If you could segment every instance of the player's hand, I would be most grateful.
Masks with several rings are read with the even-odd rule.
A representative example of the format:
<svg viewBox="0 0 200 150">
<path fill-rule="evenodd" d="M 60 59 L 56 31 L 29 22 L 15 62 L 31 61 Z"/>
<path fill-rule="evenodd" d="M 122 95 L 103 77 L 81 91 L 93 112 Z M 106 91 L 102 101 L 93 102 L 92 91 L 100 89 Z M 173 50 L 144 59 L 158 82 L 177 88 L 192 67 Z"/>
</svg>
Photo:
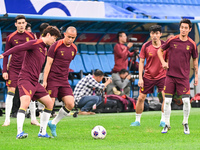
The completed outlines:
<svg viewBox="0 0 200 150">
<path fill-rule="evenodd" d="M 143 79 L 139 79 L 138 84 L 139 87 L 142 88 L 144 87 L 144 83 Z"/>
<path fill-rule="evenodd" d="M 4 73 L 2 74 L 4 75 L 2 75 L 4 79 L 4 80 L 8 80 L 8 73 L 6 72 Z"/>
<path fill-rule="evenodd" d="M 129 80 L 131 79 L 131 75 L 130 74 L 125 78 Z"/>
<path fill-rule="evenodd" d="M 45 81 L 44 80 L 42 85 L 46 90 L 47 84 L 47 82 Z"/>
<path fill-rule="evenodd" d="M 169 67 L 167 62 L 163 62 L 165 63 L 162 63 L 162 66 L 164 69 L 168 69 Z"/>
<path fill-rule="evenodd" d="M 0 58 L 1 59 L 5 58 L 4 57 L 1 53 Z"/>
<path fill-rule="evenodd" d="M 198 77 L 199 76 L 195 77 L 194 82 L 194 86 L 197 86 L 198 84 Z"/>
</svg>

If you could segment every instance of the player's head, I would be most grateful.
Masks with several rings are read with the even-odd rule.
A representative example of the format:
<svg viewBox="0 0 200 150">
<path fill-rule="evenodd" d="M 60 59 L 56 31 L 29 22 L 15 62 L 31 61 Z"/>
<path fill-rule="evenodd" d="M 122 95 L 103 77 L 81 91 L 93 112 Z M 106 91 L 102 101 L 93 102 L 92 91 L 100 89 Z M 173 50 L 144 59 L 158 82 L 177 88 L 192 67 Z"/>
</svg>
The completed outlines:
<svg viewBox="0 0 200 150">
<path fill-rule="evenodd" d="M 17 30 L 19 33 L 23 33 L 25 30 L 25 28 L 27 24 L 26 19 L 24 15 L 18 15 L 17 17 L 16 15 L 15 21 L 15 25 L 17 29 Z"/>
<path fill-rule="evenodd" d="M 127 36 L 125 32 L 121 31 L 117 33 L 117 38 L 118 42 L 123 44 L 127 42 Z"/>
<path fill-rule="evenodd" d="M 39 27 L 40 34 L 41 36 L 44 30 L 45 29 L 50 25 L 47 23 L 42 23 Z"/>
<path fill-rule="evenodd" d="M 97 82 L 101 82 L 104 77 L 104 74 L 101 70 L 97 69 L 95 70 L 93 76 L 94 74 L 94 78 Z"/>
<path fill-rule="evenodd" d="M 161 35 L 162 37 L 162 31 L 161 33 L 162 30 L 160 25 L 153 25 L 149 28 L 150 36 L 152 41 L 156 41 L 160 40 Z"/>
<path fill-rule="evenodd" d="M 31 28 L 31 24 L 29 23 L 28 22 L 25 28 L 27 30 L 25 31 L 32 32 Z"/>
<path fill-rule="evenodd" d="M 119 73 L 120 78 L 125 79 L 128 75 L 128 73 L 129 75 L 128 70 L 125 69 L 121 69 Z"/>
<path fill-rule="evenodd" d="M 180 35 L 183 36 L 183 37 L 188 36 L 188 35 L 192 28 L 192 24 L 190 20 L 188 19 L 185 19 L 181 20 L 181 21 L 179 25 L 180 27 Z"/>
<path fill-rule="evenodd" d="M 56 26 L 48 26 L 43 32 L 42 38 L 43 37 L 44 37 L 47 45 L 51 45 L 55 42 L 57 38 L 61 36 L 61 34 L 59 30 Z"/>
<path fill-rule="evenodd" d="M 67 28 L 65 33 L 64 34 L 64 41 L 65 45 L 69 46 L 73 43 L 76 38 L 77 34 L 77 31 L 75 27 L 71 26 Z"/>
</svg>

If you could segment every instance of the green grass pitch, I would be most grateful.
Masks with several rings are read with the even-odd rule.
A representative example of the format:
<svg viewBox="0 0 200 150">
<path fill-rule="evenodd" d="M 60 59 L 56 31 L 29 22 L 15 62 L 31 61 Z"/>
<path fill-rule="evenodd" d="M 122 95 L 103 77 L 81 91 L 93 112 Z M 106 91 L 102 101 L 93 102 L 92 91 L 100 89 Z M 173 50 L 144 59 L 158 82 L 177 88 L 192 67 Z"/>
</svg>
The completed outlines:
<svg viewBox="0 0 200 150">
<path fill-rule="evenodd" d="M 159 125 L 161 115 L 161 111 L 155 111 L 143 112 L 141 120 L 141 126 L 137 127 L 130 127 L 130 123 L 135 120 L 135 113 L 121 113 L 99 114 L 94 115 L 90 116 L 78 116 L 77 118 L 67 117 L 60 121 L 57 125 L 57 137 L 50 139 L 41 139 L 37 137 L 39 131 L 39 127 L 30 124 L 30 119 L 25 119 L 24 127 L 24 131 L 28 134 L 28 138 L 24 139 L 16 139 L 16 130 L 17 126 L 15 118 L 11 118 L 11 125 L 7 127 L 0 126 L 0 150 L 12 150 L 16 149 L 25 150 L 29 150 L 33 149 L 38 150 L 80 150 L 131 150 L 135 149 L 148 150 L 157 150 L 155 149 L 164 150 L 169 150 L 173 149 L 178 150 L 200 150 L 200 108 L 192 108 L 189 119 L 190 135 L 185 135 L 183 132 L 182 119 L 183 121 L 183 111 L 181 110 L 178 111 L 172 110 L 171 119 L 171 130 L 166 134 L 161 134 L 162 129 Z M 92 128 L 97 125 L 103 125 L 107 131 L 107 135 L 105 139 L 101 140 L 100 139 L 96 140 L 92 138 L 91 133 Z M 0 117 L 0 122 L 2 126 L 4 121 L 4 117 Z M 50 128 L 47 129 L 48 134 L 50 134 Z"/>
</svg>

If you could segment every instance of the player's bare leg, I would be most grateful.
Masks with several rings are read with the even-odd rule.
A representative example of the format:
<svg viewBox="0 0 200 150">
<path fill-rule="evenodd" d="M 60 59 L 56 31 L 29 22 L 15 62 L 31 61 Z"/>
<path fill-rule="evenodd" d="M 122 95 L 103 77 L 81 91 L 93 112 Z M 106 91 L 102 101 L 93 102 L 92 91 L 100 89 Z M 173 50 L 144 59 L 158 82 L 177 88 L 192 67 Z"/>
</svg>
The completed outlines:
<svg viewBox="0 0 200 150">
<path fill-rule="evenodd" d="M 131 126 L 140 126 L 140 121 L 142 113 L 144 109 L 144 102 L 147 95 L 148 94 L 144 94 L 140 92 L 136 105 L 136 118 L 135 122 L 131 123 L 130 127 Z"/>
<path fill-rule="evenodd" d="M 15 92 L 15 88 L 13 87 L 7 87 L 8 90 L 6 99 L 5 104 L 5 121 L 3 125 L 1 126 L 9 126 L 10 124 L 10 116 L 13 104 L 13 100 Z"/>
<path fill-rule="evenodd" d="M 70 115 L 70 111 L 74 108 L 74 97 L 72 96 L 64 96 L 62 99 L 65 105 L 66 106 L 61 107 L 57 116 L 51 121 L 49 121 L 48 125 L 51 130 L 52 135 L 55 137 L 57 136 L 56 131 L 56 126 L 59 121 L 63 118 L 69 115 Z M 54 100 L 55 102 L 55 97 Z"/>
<path fill-rule="evenodd" d="M 32 101 L 32 99 L 29 105 L 30 112 L 31 116 L 31 124 L 33 125 L 40 126 L 40 125 L 36 118 L 36 106 L 35 101 Z"/>
</svg>

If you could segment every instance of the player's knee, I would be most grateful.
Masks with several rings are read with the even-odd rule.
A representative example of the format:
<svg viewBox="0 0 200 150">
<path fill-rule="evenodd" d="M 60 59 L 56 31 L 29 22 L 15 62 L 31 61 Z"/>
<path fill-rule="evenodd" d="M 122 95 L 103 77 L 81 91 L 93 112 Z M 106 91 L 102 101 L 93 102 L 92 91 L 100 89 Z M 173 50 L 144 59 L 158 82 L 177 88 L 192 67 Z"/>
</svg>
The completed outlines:
<svg viewBox="0 0 200 150">
<path fill-rule="evenodd" d="M 140 94 L 138 98 L 138 102 L 144 102 L 145 101 L 146 95 L 141 93 Z"/>
</svg>

